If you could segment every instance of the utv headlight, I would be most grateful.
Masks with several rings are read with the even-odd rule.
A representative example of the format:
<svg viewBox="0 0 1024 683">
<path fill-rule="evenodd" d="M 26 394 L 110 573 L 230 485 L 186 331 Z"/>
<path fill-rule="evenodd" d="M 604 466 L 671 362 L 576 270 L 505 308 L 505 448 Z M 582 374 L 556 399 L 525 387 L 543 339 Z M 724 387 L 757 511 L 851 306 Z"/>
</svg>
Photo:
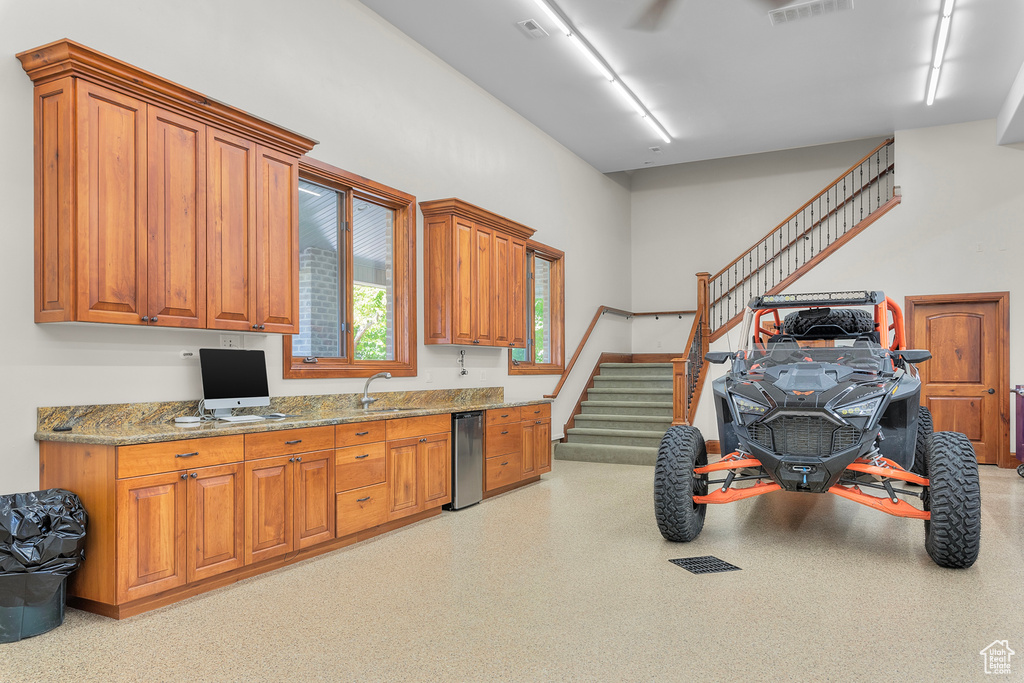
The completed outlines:
<svg viewBox="0 0 1024 683">
<path fill-rule="evenodd" d="M 851 417 L 869 417 L 873 415 L 881 402 L 882 397 L 876 397 L 874 398 L 844 406 L 839 407 L 835 410 L 840 416 L 848 418 Z"/>
<path fill-rule="evenodd" d="M 760 416 L 765 414 L 770 410 L 768 406 L 763 405 L 737 395 L 732 395 L 732 401 L 738 413 L 743 414 Z"/>
</svg>

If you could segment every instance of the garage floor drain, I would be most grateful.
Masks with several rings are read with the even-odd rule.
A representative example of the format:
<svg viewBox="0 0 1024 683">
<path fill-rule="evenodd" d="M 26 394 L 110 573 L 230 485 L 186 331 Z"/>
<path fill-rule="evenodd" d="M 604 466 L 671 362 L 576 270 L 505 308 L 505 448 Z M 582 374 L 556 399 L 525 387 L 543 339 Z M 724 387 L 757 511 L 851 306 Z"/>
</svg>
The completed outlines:
<svg viewBox="0 0 1024 683">
<path fill-rule="evenodd" d="M 712 556 L 702 556 L 698 557 L 673 559 L 669 561 L 695 574 L 705 574 L 741 570 L 741 568 Z"/>
</svg>

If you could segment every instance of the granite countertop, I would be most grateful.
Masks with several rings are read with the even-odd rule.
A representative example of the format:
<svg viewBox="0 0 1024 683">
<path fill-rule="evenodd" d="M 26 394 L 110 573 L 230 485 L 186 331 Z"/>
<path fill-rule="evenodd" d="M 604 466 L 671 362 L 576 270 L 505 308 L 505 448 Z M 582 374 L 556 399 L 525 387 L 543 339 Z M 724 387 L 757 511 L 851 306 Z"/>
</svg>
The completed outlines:
<svg viewBox="0 0 1024 683">
<path fill-rule="evenodd" d="M 71 406 L 38 408 L 35 440 L 104 445 L 125 445 L 270 431 L 409 417 L 550 403 L 550 399 L 506 402 L 500 386 L 478 389 L 372 393 L 371 397 L 379 399 L 364 411 L 359 403 L 360 394 L 341 394 L 272 398 L 270 407 L 238 409 L 235 414 L 255 414 L 284 413 L 286 418 L 273 418 L 252 422 L 232 423 L 207 420 L 192 426 L 177 426 L 174 417 L 198 414 L 198 401 Z M 71 426 L 71 431 L 54 431 L 55 427 Z"/>
</svg>

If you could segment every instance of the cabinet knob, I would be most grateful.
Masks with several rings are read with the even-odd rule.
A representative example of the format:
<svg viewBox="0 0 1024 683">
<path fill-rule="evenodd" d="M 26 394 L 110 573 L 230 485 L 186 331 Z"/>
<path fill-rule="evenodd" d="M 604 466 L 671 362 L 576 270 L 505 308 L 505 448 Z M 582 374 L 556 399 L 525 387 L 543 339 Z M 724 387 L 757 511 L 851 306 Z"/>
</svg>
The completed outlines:
<svg viewBox="0 0 1024 683">
<path fill-rule="evenodd" d="M 421 443 L 426 442 L 427 440 L 427 438 L 422 438 L 418 441 Z"/>
<path fill-rule="evenodd" d="M 180 478 L 183 480 L 187 479 L 188 476 L 187 473 L 184 473 L 180 475 Z"/>
<path fill-rule="evenodd" d="M 543 421 L 542 420 L 538 420 L 534 423 L 539 424 L 543 424 Z"/>
<path fill-rule="evenodd" d="M 264 330 L 265 328 L 265 324 L 260 324 L 259 327 L 260 330 Z"/>
<path fill-rule="evenodd" d="M 480 340 L 473 340 L 472 344 L 479 344 L 481 343 Z"/>
<path fill-rule="evenodd" d="M 153 316 L 151 319 L 152 324 L 153 323 L 157 323 L 158 322 L 158 318 L 157 316 Z"/>
<path fill-rule="evenodd" d="M 300 457 L 296 457 L 295 460 L 297 462 L 301 462 L 302 460 L 302 458 Z"/>
<path fill-rule="evenodd" d="M 143 322 L 147 322 L 149 321 L 149 317 L 147 316 L 142 316 L 141 319 Z"/>
<path fill-rule="evenodd" d="M 295 462 L 296 459 L 293 457 L 294 458 L 289 458 L 289 462 Z"/>
<path fill-rule="evenodd" d="M 513 342 L 509 343 L 510 348 L 511 347 L 514 347 L 516 344 Z"/>
<path fill-rule="evenodd" d="M 193 472 L 190 475 L 191 478 L 196 479 L 198 476 L 198 474 Z"/>
<path fill-rule="evenodd" d="M 256 324 L 253 324 L 252 327 L 253 330 L 258 330 L 259 328 L 260 327 Z"/>
</svg>

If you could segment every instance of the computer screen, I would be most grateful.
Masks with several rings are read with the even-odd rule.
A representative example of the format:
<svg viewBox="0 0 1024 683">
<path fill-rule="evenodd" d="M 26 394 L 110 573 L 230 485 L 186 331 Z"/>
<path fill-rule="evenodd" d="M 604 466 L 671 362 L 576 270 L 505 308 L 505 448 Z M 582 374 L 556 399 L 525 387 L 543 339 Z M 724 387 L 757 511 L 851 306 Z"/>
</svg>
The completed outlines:
<svg viewBox="0 0 1024 683">
<path fill-rule="evenodd" d="M 205 408 L 217 411 L 236 407 L 255 406 L 265 406 L 270 404 L 265 355 L 262 350 L 249 350 L 225 348 L 202 348 L 199 350 Z"/>
</svg>

